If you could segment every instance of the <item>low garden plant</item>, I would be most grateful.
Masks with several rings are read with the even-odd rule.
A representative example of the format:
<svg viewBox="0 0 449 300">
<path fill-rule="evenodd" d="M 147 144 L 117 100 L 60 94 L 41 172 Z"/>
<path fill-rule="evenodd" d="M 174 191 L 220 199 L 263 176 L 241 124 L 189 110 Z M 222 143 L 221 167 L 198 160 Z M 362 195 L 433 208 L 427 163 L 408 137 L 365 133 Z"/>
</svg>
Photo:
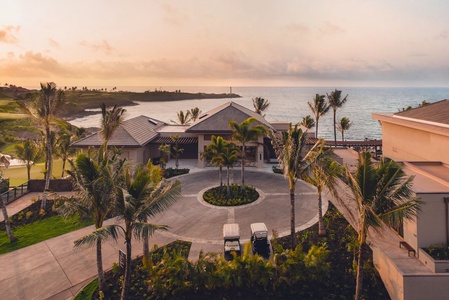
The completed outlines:
<svg viewBox="0 0 449 300">
<path fill-rule="evenodd" d="M 169 178 L 181 175 L 188 174 L 190 170 L 190 169 L 185 168 L 181 169 L 167 168 L 168 169 L 164 169 L 164 178 L 168 179 Z"/>
<path fill-rule="evenodd" d="M 422 248 L 435 260 L 449 260 L 449 249 L 448 245 L 444 244 L 434 244 L 426 248 Z"/>
</svg>

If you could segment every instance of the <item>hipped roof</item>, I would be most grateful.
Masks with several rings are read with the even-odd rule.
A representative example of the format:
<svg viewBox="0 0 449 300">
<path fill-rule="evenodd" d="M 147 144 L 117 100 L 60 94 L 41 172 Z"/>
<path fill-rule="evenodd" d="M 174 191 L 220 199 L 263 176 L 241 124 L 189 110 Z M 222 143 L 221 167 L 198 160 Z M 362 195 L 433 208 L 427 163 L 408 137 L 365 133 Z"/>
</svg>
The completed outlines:
<svg viewBox="0 0 449 300">
<path fill-rule="evenodd" d="M 393 115 L 399 117 L 424 121 L 449 125 L 449 100 L 445 99 L 437 102 L 414 108 L 396 113 Z"/>
<path fill-rule="evenodd" d="M 138 147 L 146 145 L 159 135 L 156 130 L 165 124 L 164 122 L 142 115 L 137 117 L 124 121 L 122 125 L 118 127 L 116 131 L 108 143 L 109 146 L 124 147 Z M 104 142 L 99 131 L 85 138 L 75 142 L 72 146 L 78 147 L 99 146 Z"/>
<path fill-rule="evenodd" d="M 269 129 L 275 130 L 274 129 L 271 124 L 266 121 L 262 116 L 234 102 L 228 102 L 201 115 L 185 132 L 198 133 L 233 133 L 229 126 L 229 121 L 233 120 L 240 123 L 249 118 L 250 117 L 256 118 L 258 123 L 264 125 Z"/>
</svg>

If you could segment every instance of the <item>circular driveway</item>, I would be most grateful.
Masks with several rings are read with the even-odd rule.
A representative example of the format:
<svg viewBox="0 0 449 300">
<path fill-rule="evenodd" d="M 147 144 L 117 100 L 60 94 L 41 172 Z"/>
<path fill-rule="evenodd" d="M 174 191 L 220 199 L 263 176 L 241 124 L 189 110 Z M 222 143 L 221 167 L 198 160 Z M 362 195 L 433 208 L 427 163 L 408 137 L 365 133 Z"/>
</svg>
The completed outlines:
<svg viewBox="0 0 449 300">
<path fill-rule="evenodd" d="M 242 243 L 248 241 L 250 237 L 250 223 L 265 222 L 271 236 L 272 230 L 278 231 L 279 236 L 289 235 L 290 231 L 290 202 L 288 181 L 282 175 L 258 170 L 245 169 L 245 184 L 257 187 L 261 197 L 255 202 L 247 205 L 235 207 L 218 207 L 205 203 L 201 198 L 203 192 L 211 187 L 219 185 L 218 169 L 206 169 L 202 171 L 177 177 L 182 183 L 182 194 L 180 199 L 164 213 L 158 215 L 150 221 L 154 223 L 168 225 L 170 230 L 161 234 L 196 243 L 211 244 L 223 244 L 222 228 L 225 223 L 239 223 Z M 299 180 L 296 185 L 295 201 L 296 217 L 296 230 L 301 230 L 310 226 L 317 222 L 317 216 L 318 210 L 316 189 Z M 240 183 L 240 169 L 231 170 L 231 182 Z M 223 182 L 226 183 L 226 169 L 223 173 Z"/>
</svg>

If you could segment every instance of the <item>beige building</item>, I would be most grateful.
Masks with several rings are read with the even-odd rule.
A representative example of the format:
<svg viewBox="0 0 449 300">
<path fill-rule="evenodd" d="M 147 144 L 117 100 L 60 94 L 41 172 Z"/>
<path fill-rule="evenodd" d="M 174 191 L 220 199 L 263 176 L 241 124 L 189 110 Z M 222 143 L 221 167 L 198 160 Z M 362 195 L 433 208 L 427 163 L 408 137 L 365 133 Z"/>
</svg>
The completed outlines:
<svg viewBox="0 0 449 300">
<path fill-rule="evenodd" d="M 422 249 L 439 245 L 447 245 L 449 241 L 449 215 L 448 211 L 449 193 L 449 100 L 443 100 L 438 102 L 405 111 L 389 114 L 374 113 L 372 117 L 382 123 L 383 155 L 402 163 L 405 172 L 410 176 L 414 176 L 413 189 L 416 194 L 424 203 L 421 212 L 415 220 L 405 223 L 398 239 L 404 241 L 416 251 L 416 259 L 412 252 L 408 253 L 413 258 L 395 255 L 386 244 L 379 243 L 373 247 L 373 253 L 375 264 L 379 271 L 390 294 L 393 299 L 449 299 L 449 261 L 435 261 Z"/>
<path fill-rule="evenodd" d="M 181 138 L 177 141 L 184 150 L 180 159 L 198 159 L 198 168 L 205 168 L 209 163 L 200 157 L 210 143 L 213 135 L 222 137 L 230 142 L 232 131 L 229 126 L 229 121 L 233 120 L 240 123 L 250 117 L 256 118 L 258 124 L 264 125 L 267 129 L 276 132 L 287 131 L 290 123 L 269 123 L 260 115 L 249 109 L 234 102 L 229 102 L 200 115 L 196 121 L 189 125 L 171 125 L 147 116 L 139 116 L 125 121 L 114 134 L 109 142 L 110 145 L 121 149 L 122 156 L 135 163 L 146 163 L 150 158 L 156 163 L 162 154 L 159 148 L 161 144 L 174 144 L 170 136 L 177 135 Z M 275 158 L 270 139 L 266 137 L 261 137 L 257 140 L 246 144 L 246 157 L 247 165 L 259 168 L 263 167 L 265 161 Z M 103 143 L 100 133 L 98 132 L 76 142 L 72 146 L 84 149 L 91 147 L 98 147 Z M 314 131 L 308 131 L 309 137 L 314 137 Z M 302 126 L 303 131 L 307 130 Z"/>
</svg>

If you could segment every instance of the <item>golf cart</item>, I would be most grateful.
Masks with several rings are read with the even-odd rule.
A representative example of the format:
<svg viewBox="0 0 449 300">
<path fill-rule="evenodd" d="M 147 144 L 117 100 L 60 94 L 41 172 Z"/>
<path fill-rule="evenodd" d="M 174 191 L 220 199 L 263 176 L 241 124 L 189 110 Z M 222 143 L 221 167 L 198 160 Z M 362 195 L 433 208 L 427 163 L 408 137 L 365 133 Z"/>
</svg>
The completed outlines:
<svg viewBox="0 0 449 300">
<path fill-rule="evenodd" d="M 266 225 L 263 223 L 253 223 L 250 225 L 251 229 L 251 241 L 253 254 L 257 254 L 263 257 L 268 258 L 270 255 L 270 243 L 268 237 L 268 231 Z"/>
<path fill-rule="evenodd" d="M 232 252 L 236 252 L 236 255 L 241 255 L 240 234 L 239 226 L 236 222 L 231 224 L 224 224 L 223 228 L 224 248 L 224 256 L 226 260 L 232 260 L 233 258 Z"/>
</svg>

